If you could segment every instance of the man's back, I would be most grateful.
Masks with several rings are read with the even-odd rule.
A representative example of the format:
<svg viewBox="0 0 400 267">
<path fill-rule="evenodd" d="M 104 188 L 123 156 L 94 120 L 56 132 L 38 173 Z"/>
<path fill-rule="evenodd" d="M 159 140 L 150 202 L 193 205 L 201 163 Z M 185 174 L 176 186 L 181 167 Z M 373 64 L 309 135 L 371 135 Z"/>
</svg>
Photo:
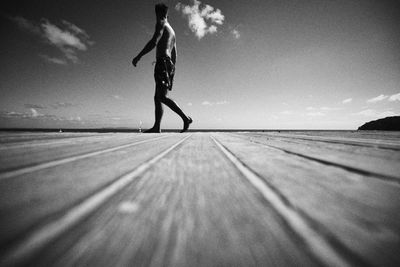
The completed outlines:
<svg viewBox="0 0 400 267">
<path fill-rule="evenodd" d="M 156 56 L 157 58 L 166 56 L 171 57 L 171 53 L 175 45 L 176 40 L 174 31 L 169 23 L 165 21 L 160 21 L 162 22 L 156 22 L 161 24 L 157 27 L 162 27 L 162 32 L 163 32 L 161 37 L 157 44 L 156 52 Z"/>
</svg>

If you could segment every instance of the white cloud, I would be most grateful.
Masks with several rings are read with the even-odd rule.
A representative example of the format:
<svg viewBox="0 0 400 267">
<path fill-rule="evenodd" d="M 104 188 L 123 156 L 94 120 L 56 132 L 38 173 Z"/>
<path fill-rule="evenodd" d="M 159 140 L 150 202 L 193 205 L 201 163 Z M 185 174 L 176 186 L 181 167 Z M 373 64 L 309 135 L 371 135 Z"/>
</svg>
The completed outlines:
<svg viewBox="0 0 400 267">
<path fill-rule="evenodd" d="M 342 110 L 342 108 L 334 107 L 325 107 L 327 106 L 320 107 L 318 108 L 309 106 L 309 107 L 306 108 L 307 111 L 318 111 L 316 110 L 325 111 L 329 111 Z"/>
<path fill-rule="evenodd" d="M 62 23 L 68 27 L 68 29 L 75 33 L 75 34 L 80 35 L 86 39 L 90 39 L 90 37 L 86 32 L 86 31 L 80 28 L 74 24 L 69 22 L 65 20 L 62 20 Z M 90 40 L 89 42 L 91 42 Z"/>
<path fill-rule="evenodd" d="M 216 32 L 217 32 L 217 27 L 215 25 L 211 25 L 208 30 L 208 33 L 212 34 Z"/>
<path fill-rule="evenodd" d="M 1 110 L 0 113 L 0 117 L 3 118 L 19 118 L 24 117 L 24 113 L 22 113 L 11 111 L 7 111 Z"/>
<path fill-rule="evenodd" d="M 26 108 L 30 108 L 29 109 L 31 108 L 38 109 L 45 109 L 47 108 L 43 105 L 36 104 L 32 104 L 26 103 L 28 104 L 24 104 L 25 109 Z"/>
<path fill-rule="evenodd" d="M 375 103 L 386 99 L 387 98 L 389 97 L 387 96 L 382 94 L 378 96 L 367 100 L 367 103 Z"/>
<path fill-rule="evenodd" d="M 67 120 L 72 121 L 76 121 L 81 122 L 82 120 L 80 116 L 75 116 L 77 117 L 71 117 Z"/>
<path fill-rule="evenodd" d="M 39 113 L 36 109 L 32 108 L 30 108 L 31 114 L 31 116 L 35 118 L 40 116 L 43 115 Z"/>
<path fill-rule="evenodd" d="M 348 99 L 344 99 L 342 102 L 343 104 L 347 104 L 352 102 L 353 99 L 351 98 L 346 98 Z"/>
<path fill-rule="evenodd" d="M 191 106 L 194 105 L 190 102 L 186 104 L 189 106 Z"/>
<path fill-rule="evenodd" d="M 78 63 L 77 51 L 86 51 L 89 45 L 93 45 L 95 42 L 89 41 L 89 37 L 86 32 L 75 25 L 66 21 L 63 21 L 64 25 L 67 25 L 67 29 L 62 29 L 44 19 L 41 25 L 43 32 L 44 37 L 50 44 L 55 46 L 61 50 L 64 53 L 65 57 L 74 63 Z"/>
<path fill-rule="evenodd" d="M 67 108 L 76 106 L 78 105 L 73 103 L 67 102 L 56 102 L 55 104 L 51 104 L 50 106 L 55 109 L 62 108 Z"/>
<path fill-rule="evenodd" d="M 286 110 L 281 112 L 279 113 L 285 115 L 289 115 L 293 114 L 293 112 L 289 110 Z"/>
<path fill-rule="evenodd" d="M 353 115 L 357 115 L 374 118 L 382 118 L 392 116 L 394 116 L 399 115 L 392 111 L 383 111 L 383 112 L 372 109 L 367 109 L 359 112 L 353 114 Z"/>
<path fill-rule="evenodd" d="M 235 39 L 239 39 L 241 35 L 239 31 L 237 29 L 233 29 L 231 32 Z"/>
<path fill-rule="evenodd" d="M 216 24 L 221 25 L 222 25 L 225 18 L 220 9 L 215 9 L 214 11 L 214 7 L 210 6 L 211 5 L 206 5 L 204 9 L 201 12 L 201 16 L 206 18 L 207 19 L 212 20 L 210 21 Z M 202 3 L 199 1 L 194 0 L 194 4 L 196 4 L 197 1 L 200 5 Z"/>
<path fill-rule="evenodd" d="M 207 101 L 204 101 L 200 104 L 208 106 L 217 105 L 224 105 L 229 104 L 229 102 L 225 100 L 215 102 L 211 102 L 206 100 Z"/>
<path fill-rule="evenodd" d="M 60 65 L 66 65 L 67 63 L 68 62 L 64 59 L 52 57 L 45 55 L 38 55 L 48 62 Z"/>
<path fill-rule="evenodd" d="M 13 118 L 17 119 L 26 118 L 32 118 L 45 117 L 49 117 L 49 115 L 42 114 L 39 112 L 34 108 L 29 108 L 29 112 L 19 113 L 21 112 L 7 111 L 0 111 L 0 117 L 5 118 Z"/>
<path fill-rule="evenodd" d="M 94 44 L 94 42 L 90 40 L 90 36 L 85 31 L 74 24 L 64 20 L 62 22 L 62 27 L 56 26 L 46 19 L 42 19 L 39 24 L 19 16 L 14 17 L 9 17 L 9 19 L 17 24 L 22 29 L 41 37 L 47 43 L 58 48 L 64 55 L 65 59 L 56 58 L 45 55 L 39 55 L 48 62 L 61 65 L 65 65 L 68 60 L 74 63 L 78 63 L 79 61 L 77 54 L 78 51 L 86 51 L 88 47 Z"/>
<path fill-rule="evenodd" d="M 340 110 L 343 108 L 333 107 L 328 107 L 324 106 L 326 107 L 321 107 L 320 110 L 325 111 L 329 111 Z"/>
<path fill-rule="evenodd" d="M 207 34 L 212 34 L 217 32 L 217 26 L 222 25 L 225 18 L 220 9 L 216 9 L 209 5 L 201 6 L 201 2 L 197 0 L 193 0 L 192 6 L 183 4 L 179 2 L 175 7 L 176 11 L 181 11 L 183 15 L 187 17 L 188 21 L 188 25 L 191 31 L 195 33 L 195 34 L 199 40 Z"/>
<path fill-rule="evenodd" d="M 389 97 L 389 101 L 400 101 L 400 93 L 399 93 L 392 95 Z"/>
<path fill-rule="evenodd" d="M 200 104 L 208 106 L 214 105 L 210 102 L 208 101 L 204 101 Z"/>
<path fill-rule="evenodd" d="M 47 20 L 43 20 L 42 24 L 41 24 L 45 38 L 52 44 L 60 48 L 70 47 L 75 48 L 75 49 L 84 51 L 87 50 L 87 46 L 83 42 L 78 36 L 66 30 L 63 30 L 53 24 L 52 24 Z"/>
<path fill-rule="evenodd" d="M 48 114 L 43 114 L 38 111 L 34 108 L 29 108 L 29 110 L 30 111 L 21 113 L 22 112 L 6 111 L 0 111 L 0 118 L 10 119 L 17 120 L 46 120 L 59 121 L 63 121 L 78 122 L 83 124 L 82 118 L 80 116 L 72 117 L 68 118 L 60 116 Z"/>
</svg>

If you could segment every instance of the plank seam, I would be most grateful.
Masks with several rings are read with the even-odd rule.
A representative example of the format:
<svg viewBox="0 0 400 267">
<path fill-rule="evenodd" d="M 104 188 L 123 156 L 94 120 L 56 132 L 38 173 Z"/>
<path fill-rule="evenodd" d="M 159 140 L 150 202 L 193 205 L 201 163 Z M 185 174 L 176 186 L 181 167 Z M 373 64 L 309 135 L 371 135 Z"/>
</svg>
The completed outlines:
<svg viewBox="0 0 400 267">
<path fill-rule="evenodd" d="M 15 145 L 32 141 L 53 141 L 67 139 L 83 138 L 87 138 L 95 136 L 106 136 L 106 134 L 98 134 L 100 135 L 93 134 L 85 136 L 55 136 L 51 136 L 48 138 L 37 138 L 38 134 L 34 135 L 31 135 L 33 136 L 31 137 L 35 139 L 20 139 L 14 140 L 22 136 L 12 136 L 0 137 L 0 145 L 8 144 L 9 145 Z M 24 136 L 21 137 L 25 137 L 25 134 Z"/>
<path fill-rule="evenodd" d="M 23 240 L 15 248 L 8 252 L 0 262 L 0 266 L 14 266 L 23 261 L 25 261 L 36 252 L 43 248 L 52 241 L 95 211 L 105 202 L 129 184 L 140 175 L 142 174 L 158 161 L 193 135 L 188 135 L 156 156 L 144 162 L 130 172 L 118 178 L 107 187 L 90 196 L 74 207 L 67 211 L 60 217 L 51 222 L 48 223 L 29 235 Z"/>
<path fill-rule="evenodd" d="M 314 139 L 310 137 L 306 137 L 293 135 L 294 136 L 277 135 L 265 134 L 265 136 L 267 136 L 271 138 L 275 138 L 296 139 L 310 141 L 324 142 L 327 143 L 342 144 L 352 146 L 376 148 L 381 149 L 388 150 L 392 150 L 399 151 L 400 149 L 399 147 L 394 147 L 387 143 L 368 143 L 367 141 L 363 142 L 351 141 L 342 140 L 344 141 L 338 140 L 329 140 L 318 137 Z M 396 145 L 398 144 L 394 144 L 392 145 Z"/>
<path fill-rule="evenodd" d="M 77 142 L 85 141 L 85 139 L 90 139 L 90 141 L 94 141 L 93 143 L 97 141 L 99 141 L 103 139 L 110 139 L 114 137 L 110 136 L 95 136 L 91 135 L 93 136 L 77 137 L 66 138 L 62 138 L 55 140 L 50 141 L 42 140 L 36 140 L 39 141 L 43 141 L 45 142 L 37 143 L 32 143 L 31 144 L 32 140 L 24 141 L 22 141 L 16 144 L 15 143 L 11 144 L 1 144 L 0 150 L 9 150 L 22 148 L 33 147 L 38 147 L 48 145 L 68 144 Z"/>
<path fill-rule="evenodd" d="M 245 139 L 250 142 L 268 147 L 277 150 L 282 151 L 289 154 L 304 158 L 321 163 L 322 164 L 339 168 L 356 173 L 360 175 L 363 175 L 370 178 L 379 180 L 392 183 L 399 187 L 400 182 L 399 178 L 392 176 L 373 172 L 354 167 L 349 166 L 339 163 L 337 163 L 307 155 L 300 153 L 295 152 L 282 148 L 257 141 L 253 140 L 249 140 Z M 244 139 L 242 136 L 238 135 L 230 134 L 237 138 Z"/>
<path fill-rule="evenodd" d="M 160 139 L 166 138 L 168 136 L 163 136 L 161 137 L 153 138 L 118 146 L 110 148 L 92 152 L 82 154 L 78 156 L 74 156 L 61 159 L 37 164 L 32 166 L 25 167 L 18 169 L 1 173 L 0 174 L 0 180 L 11 178 L 17 176 L 24 174 L 33 172 L 48 168 L 53 167 L 64 164 L 79 160 L 90 157 L 95 156 L 114 151 L 149 142 Z"/>
<path fill-rule="evenodd" d="M 312 227 L 296 210 L 291 207 L 290 203 L 287 199 L 283 199 L 280 194 L 276 192 L 261 178 L 243 163 L 217 140 L 211 135 L 212 139 L 225 156 L 226 156 L 239 171 L 263 196 L 271 205 L 276 212 L 281 216 L 290 228 L 308 247 L 311 253 L 322 263 L 327 266 L 350 266 L 352 265 L 330 245 L 328 241 L 323 238 L 319 233 L 315 231 Z"/>
<path fill-rule="evenodd" d="M 249 140 L 250 142 L 258 144 L 282 151 L 286 153 L 304 158 L 321 163 L 322 164 L 339 168 L 371 178 L 384 181 L 393 183 L 399 186 L 400 182 L 399 178 L 383 174 L 373 172 L 354 167 L 349 166 L 339 163 L 337 163 L 307 155 L 300 153 L 294 152 L 286 149 L 271 145 L 256 141 L 252 140 Z"/>
</svg>

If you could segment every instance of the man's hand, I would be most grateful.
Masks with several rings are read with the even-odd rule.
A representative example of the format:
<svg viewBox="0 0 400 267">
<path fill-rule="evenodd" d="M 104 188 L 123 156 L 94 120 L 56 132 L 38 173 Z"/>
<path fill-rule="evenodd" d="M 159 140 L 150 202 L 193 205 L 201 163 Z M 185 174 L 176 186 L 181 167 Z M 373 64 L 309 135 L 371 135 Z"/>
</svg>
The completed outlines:
<svg viewBox="0 0 400 267">
<path fill-rule="evenodd" d="M 136 67 L 138 62 L 140 59 L 139 55 L 138 57 L 137 55 L 132 61 L 133 66 Z"/>
</svg>

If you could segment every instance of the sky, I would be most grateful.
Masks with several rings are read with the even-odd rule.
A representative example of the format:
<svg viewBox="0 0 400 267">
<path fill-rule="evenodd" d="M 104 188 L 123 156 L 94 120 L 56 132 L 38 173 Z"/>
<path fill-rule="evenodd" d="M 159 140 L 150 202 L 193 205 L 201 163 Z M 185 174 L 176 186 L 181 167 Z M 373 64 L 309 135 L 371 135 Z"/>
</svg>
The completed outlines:
<svg viewBox="0 0 400 267">
<path fill-rule="evenodd" d="M 169 21 L 177 36 L 177 60 L 174 87 L 170 95 L 194 121 L 192 129 L 356 129 L 365 122 L 383 117 L 400 115 L 400 1 L 370 0 L 250 0 L 245 1 L 219 0 L 170 0 L 165 2 L 169 7 Z M 63 0 L 19 1 L 2 1 L 0 15 L 0 96 L 0 127 L 37 128 L 103 128 L 107 127 L 150 128 L 154 121 L 154 85 L 153 72 L 155 56 L 154 50 L 143 57 L 135 69 L 130 62 L 151 38 L 155 27 L 154 5 L 160 1 L 152 0 L 107 0 L 103 1 L 85 0 Z M 162 128 L 175 129 L 182 127 L 182 120 L 165 106 Z"/>
</svg>

